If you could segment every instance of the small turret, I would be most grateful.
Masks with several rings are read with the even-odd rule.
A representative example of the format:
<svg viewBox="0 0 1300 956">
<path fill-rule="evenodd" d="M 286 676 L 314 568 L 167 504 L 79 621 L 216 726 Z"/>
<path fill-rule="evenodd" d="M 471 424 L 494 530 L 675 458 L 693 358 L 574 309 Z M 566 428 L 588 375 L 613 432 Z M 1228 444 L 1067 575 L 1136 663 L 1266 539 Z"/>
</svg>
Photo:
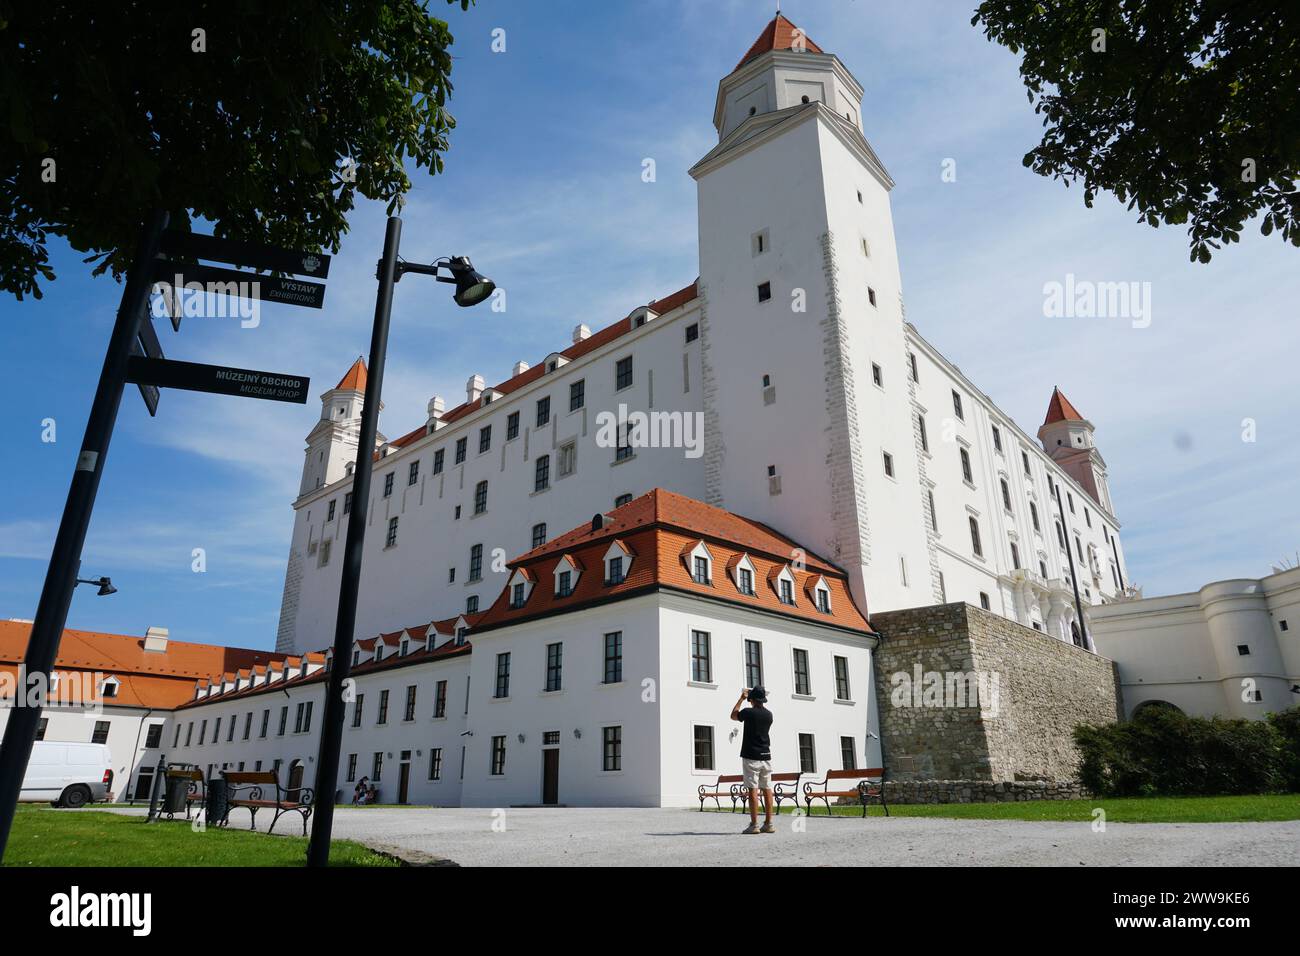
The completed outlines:
<svg viewBox="0 0 1300 956">
<path fill-rule="evenodd" d="M 367 367 L 362 357 L 358 357 L 334 388 L 321 395 L 322 409 L 320 419 L 307 438 L 307 448 L 300 494 L 305 494 L 347 476 L 357 457 L 357 446 L 367 381 Z"/>
<path fill-rule="evenodd" d="M 1045 452 L 1089 493 L 1097 503 L 1108 511 L 1112 510 L 1107 483 L 1105 463 L 1094 444 L 1094 425 L 1084 418 L 1059 388 L 1054 388 L 1045 419 L 1037 434 Z"/>
</svg>

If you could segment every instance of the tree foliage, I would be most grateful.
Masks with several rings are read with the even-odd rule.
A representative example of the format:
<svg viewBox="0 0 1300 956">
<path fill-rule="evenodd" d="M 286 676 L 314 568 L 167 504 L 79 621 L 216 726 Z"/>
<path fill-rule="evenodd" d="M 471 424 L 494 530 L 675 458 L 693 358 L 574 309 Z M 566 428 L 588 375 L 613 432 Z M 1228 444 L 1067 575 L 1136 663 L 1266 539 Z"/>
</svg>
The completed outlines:
<svg viewBox="0 0 1300 956">
<path fill-rule="evenodd" d="M 56 277 L 47 259 L 50 236 L 62 237 L 101 271 L 120 276 L 128 266 L 140 224 L 150 208 L 165 208 L 181 228 L 192 217 L 211 221 L 217 235 L 296 248 L 337 250 L 357 194 L 396 207 L 410 186 L 404 162 L 438 173 L 454 120 L 447 111 L 452 38 L 447 23 L 429 15 L 420 0 L 326 0 L 309 4 L 228 0 L 161 4 L 137 0 L 100 4 L 0 1 L 0 289 L 21 299 Z M 446 0 L 467 9 L 471 0 Z"/>
<path fill-rule="evenodd" d="M 987 37 L 1023 55 L 1020 73 L 1046 130 L 1041 142 L 1024 156 L 1024 164 L 1043 176 L 1083 183 L 1085 204 L 1091 206 L 1098 192 L 1110 191 L 1149 225 L 1188 225 L 1192 261 L 1209 262 L 1212 250 L 1238 240 L 1245 221 L 1260 214 L 1262 234 L 1277 233 L 1300 247 L 1300 3 L 1263 0 L 984 0 L 971 23 L 982 24 Z"/>
</svg>

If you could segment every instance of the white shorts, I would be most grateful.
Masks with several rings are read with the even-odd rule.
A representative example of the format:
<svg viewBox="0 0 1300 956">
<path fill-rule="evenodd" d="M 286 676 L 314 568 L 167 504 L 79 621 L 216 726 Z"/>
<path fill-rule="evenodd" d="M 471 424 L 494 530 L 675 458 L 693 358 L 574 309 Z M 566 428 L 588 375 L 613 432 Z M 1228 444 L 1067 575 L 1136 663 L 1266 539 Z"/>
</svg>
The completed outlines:
<svg viewBox="0 0 1300 956">
<path fill-rule="evenodd" d="M 772 788 L 771 776 L 772 770 L 770 761 L 754 760 L 742 758 L 742 767 L 745 785 L 753 789 L 768 790 Z"/>
</svg>

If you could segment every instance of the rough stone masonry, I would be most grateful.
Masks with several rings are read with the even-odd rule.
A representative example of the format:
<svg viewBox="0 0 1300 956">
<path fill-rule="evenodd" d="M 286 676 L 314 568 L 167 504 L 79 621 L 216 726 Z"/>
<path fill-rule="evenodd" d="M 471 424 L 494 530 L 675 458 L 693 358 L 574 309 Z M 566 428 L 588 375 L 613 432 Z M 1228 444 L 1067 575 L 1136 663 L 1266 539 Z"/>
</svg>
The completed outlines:
<svg viewBox="0 0 1300 956">
<path fill-rule="evenodd" d="M 872 623 L 885 637 L 874 656 L 888 799 L 898 802 L 981 802 L 1081 796 L 1077 783 L 1078 754 L 1071 735 L 1079 723 L 1111 723 L 1121 716 L 1116 666 L 1109 660 L 963 602 L 871 614 Z"/>
</svg>

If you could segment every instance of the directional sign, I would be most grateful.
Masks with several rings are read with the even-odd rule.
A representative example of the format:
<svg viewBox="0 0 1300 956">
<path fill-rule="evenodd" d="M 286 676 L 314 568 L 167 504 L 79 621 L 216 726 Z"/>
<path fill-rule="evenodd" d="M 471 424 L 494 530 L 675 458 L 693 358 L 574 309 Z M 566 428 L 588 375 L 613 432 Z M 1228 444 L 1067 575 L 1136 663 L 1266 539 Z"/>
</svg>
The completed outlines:
<svg viewBox="0 0 1300 956">
<path fill-rule="evenodd" d="M 229 295 L 320 309 L 323 305 L 325 284 L 294 278 L 281 278 L 204 265 L 183 264 L 159 259 L 156 264 L 153 279 L 155 283 L 167 283 L 174 292 L 198 282 L 204 292 Z M 173 315 L 173 324 L 178 325 L 179 315 Z"/>
<path fill-rule="evenodd" d="M 329 275 L 330 256 L 323 254 L 289 250 L 246 243 L 235 240 L 194 233 L 169 230 L 162 234 L 161 251 L 172 257 L 203 259 L 250 267 L 258 270 L 303 275 L 324 279 Z"/>
<path fill-rule="evenodd" d="M 128 359 L 127 380 L 132 383 L 305 404 L 308 396 L 310 379 L 306 377 L 245 369 L 143 357 L 137 354 Z"/>
<path fill-rule="evenodd" d="M 150 317 L 147 311 L 141 318 L 136 341 L 132 343 L 132 355 L 154 359 L 164 359 L 162 349 Z M 155 385 L 144 383 L 137 383 L 139 390 L 151 417 L 156 416 L 160 395 L 159 389 Z"/>
<path fill-rule="evenodd" d="M 154 385 L 136 381 L 139 390 L 142 398 L 151 417 L 156 416 L 161 391 Z M 132 356 L 128 361 L 132 363 L 138 360 L 145 360 L 138 340 L 132 343 Z M 128 381 L 134 381 L 130 376 L 128 371 Z"/>
</svg>

